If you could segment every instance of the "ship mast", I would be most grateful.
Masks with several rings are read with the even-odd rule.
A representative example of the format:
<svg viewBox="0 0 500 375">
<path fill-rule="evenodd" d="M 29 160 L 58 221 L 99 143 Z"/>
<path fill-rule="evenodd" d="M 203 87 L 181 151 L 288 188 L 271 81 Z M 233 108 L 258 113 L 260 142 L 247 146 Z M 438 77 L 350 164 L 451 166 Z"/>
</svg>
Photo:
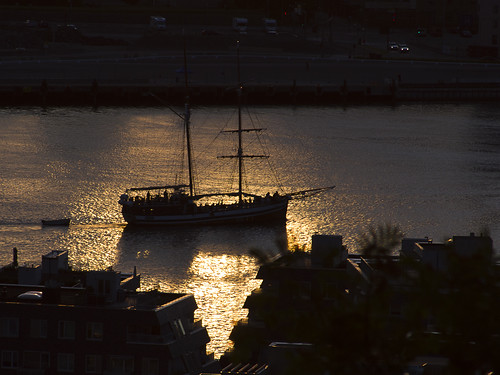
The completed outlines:
<svg viewBox="0 0 500 375">
<path fill-rule="evenodd" d="M 226 130 L 222 132 L 229 133 L 238 133 L 238 149 L 236 155 L 232 155 L 218 156 L 218 158 L 238 158 L 238 202 L 240 206 L 243 201 L 243 190 L 242 186 L 243 182 L 243 158 L 268 158 L 268 155 L 244 155 L 243 151 L 242 140 L 242 132 L 259 132 L 265 129 L 260 128 L 246 129 L 242 129 L 242 85 L 240 75 L 239 40 L 237 43 L 237 72 L 238 86 L 237 90 L 238 94 L 238 128 L 235 130 Z"/>
<path fill-rule="evenodd" d="M 242 91 L 242 85 L 240 75 L 240 70 L 239 47 L 239 40 L 237 43 L 237 67 L 238 89 L 238 154 L 237 152 L 238 160 L 239 183 L 238 188 L 238 200 L 240 205 L 242 202 L 242 173 L 243 165 L 242 161 L 243 157 L 242 142 L 242 130 L 241 113 Z"/>
<path fill-rule="evenodd" d="M 190 196 L 193 197 L 194 193 L 193 180 L 192 155 L 191 147 L 190 128 L 190 117 L 189 94 L 188 82 L 187 59 L 186 53 L 185 38 L 184 40 L 184 67 L 185 89 L 185 106 L 184 123 L 186 138 L 186 142 L 188 162 L 189 191 Z"/>
</svg>

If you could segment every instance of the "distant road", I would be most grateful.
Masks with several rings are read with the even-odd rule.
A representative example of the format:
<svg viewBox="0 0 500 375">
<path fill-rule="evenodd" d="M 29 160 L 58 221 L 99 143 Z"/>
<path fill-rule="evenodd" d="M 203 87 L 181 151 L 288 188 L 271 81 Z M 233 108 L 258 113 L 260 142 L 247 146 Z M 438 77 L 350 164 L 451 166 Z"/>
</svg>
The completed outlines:
<svg viewBox="0 0 500 375">
<path fill-rule="evenodd" d="M 412 61 L 351 59 L 342 55 L 323 58 L 305 55 L 288 56 L 253 54 L 247 53 L 240 56 L 242 81 L 261 84 L 309 84 L 381 84 L 391 80 L 412 83 L 498 82 L 500 75 L 500 65 L 483 63 L 433 62 Z M 134 57 L 118 56 L 94 57 L 80 56 L 69 59 L 57 58 L 0 60 L 0 83 L 5 84 L 26 83 L 37 84 L 43 80 L 62 83 L 89 82 L 95 79 L 99 82 L 128 83 L 155 83 L 169 85 L 183 81 L 183 56 L 177 52 L 167 55 L 146 55 Z M 192 83 L 203 84 L 233 85 L 237 82 L 236 73 L 236 57 L 226 53 L 216 54 L 193 54 L 188 57 L 189 76 Z"/>
</svg>

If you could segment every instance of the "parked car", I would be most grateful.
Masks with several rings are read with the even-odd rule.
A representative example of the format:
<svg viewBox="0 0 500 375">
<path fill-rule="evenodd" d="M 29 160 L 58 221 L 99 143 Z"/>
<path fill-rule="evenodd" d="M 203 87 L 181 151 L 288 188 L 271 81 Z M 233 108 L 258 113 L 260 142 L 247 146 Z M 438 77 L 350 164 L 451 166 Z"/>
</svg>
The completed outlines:
<svg viewBox="0 0 500 375">
<path fill-rule="evenodd" d="M 166 20 L 164 17 L 160 16 L 150 16 L 150 22 L 149 26 L 150 30 L 157 31 L 161 31 L 166 30 Z"/>
<path fill-rule="evenodd" d="M 409 51 L 409 47 L 405 44 L 400 44 L 399 47 L 401 53 L 408 53 Z"/>
<path fill-rule="evenodd" d="M 399 45 L 397 43 L 393 42 L 389 42 L 388 45 L 388 50 L 394 51 L 398 51 L 399 49 Z"/>
<path fill-rule="evenodd" d="M 28 19 L 23 22 L 23 25 L 28 28 L 47 28 L 49 27 L 48 23 L 44 20 L 36 20 Z"/>
<path fill-rule="evenodd" d="M 269 18 L 265 18 L 262 20 L 263 28 L 264 32 L 269 35 L 276 35 L 277 33 L 277 21 L 274 19 Z"/>
<path fill-rule="evenodd" d="M 247 18 L 235 17 L 234 16 L 232 26 L 234 31 L 236 31 L 240 33 L 241 34 L 247 34 L 248 23 L 248 19 Z"/>
</svg>

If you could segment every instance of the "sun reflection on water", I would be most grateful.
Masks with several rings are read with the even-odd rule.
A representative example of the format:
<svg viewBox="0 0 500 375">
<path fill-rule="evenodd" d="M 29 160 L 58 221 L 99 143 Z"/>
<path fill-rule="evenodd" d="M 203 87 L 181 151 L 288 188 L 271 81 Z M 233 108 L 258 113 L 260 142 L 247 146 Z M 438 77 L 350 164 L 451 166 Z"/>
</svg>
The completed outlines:
<svg viewBox="0 0 500 375">
<path fill-rule="evenodd" d="M 199 307 L 196 313 L 196 318 L 204 318 L 203 323 L 207 328 L 211 341 L 207 346 L 207 351 L 213 351 L 216 357 L 220 357 L 229 347 L 228 341 L 230 332 L 237 321 L 246 316 L 247 310 L 241 308 L 250 292 L 260 285 L 260 280 L 254 279 L 258 265 L 250 255 L 239 255 L 204 253 L 199 252 L 194 258 L 189 269 L 191 276 L 189 283 L 189 289 L 194 291 L 194 295 Z"/>
<path fill-rule="evenodd" d="M 69 250 L 68 251 L 70 262 L 74 268 L 85 270 L 102 270 L 115 265 L 117 261 L 117 244 L 122 235 L 123 227 L 117 226 L 106 227 L 102 226 L 77 225 L 69 227 L 72 228 L 63 236 L 57 239 L 54 243 L 54 248 Z M 119 270 L 124 272 L 128 272 L 131 270 Z"/>
<path fill-rule="evenodd" d="M 137 270 L 141 275 L 141 290 L 157 289 L 164 292 L 190 293 L 194 295 L 198 308 L 195 312 L 195 319 L 201 319 L 209 334 L 211 341 L 207 345 L 207 352 L 213 352 L 218 359 L 231 345 L 229 337 L 235 323 L 246 316 L 247 312 L 243 307 L 246 298 L 261 282 L 255 279 L 258 268 L 257 262 L 248 252 L 249 248 L 257 247 L 271 253 L 277 252 L 278 243 L 282 242 L 285 235 L 285 226 L 252 226 L 244 227 L 238 226 L 183 228 L 138 228 L 125 226 L 117 245 L 118 258 L 116 266 L 118 270 L 128 271 L 137 265 Z"/>
</svg>

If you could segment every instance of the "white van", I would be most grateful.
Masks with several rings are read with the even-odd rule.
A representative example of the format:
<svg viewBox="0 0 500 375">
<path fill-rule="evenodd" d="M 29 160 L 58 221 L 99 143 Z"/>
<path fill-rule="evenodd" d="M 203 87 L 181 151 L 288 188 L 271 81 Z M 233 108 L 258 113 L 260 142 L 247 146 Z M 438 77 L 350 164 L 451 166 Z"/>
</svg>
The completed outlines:
<svg viewBox="0 0 500 375">
<path fill-rule="evenodd" d="M 151 16 L 150 19 L 150 24 L 149 26 L 151 30 L 166 30 L 166 20 L 164 17 L 158 16 Z"/>
<path fill-rule="evenodd" d="M 232 25 L 233 29 L 241 34 L 245 34 L 247 33 L 248 23 L 248 19 L 246 18 L 235 17 L 234 16 Z"/>
</svg>

